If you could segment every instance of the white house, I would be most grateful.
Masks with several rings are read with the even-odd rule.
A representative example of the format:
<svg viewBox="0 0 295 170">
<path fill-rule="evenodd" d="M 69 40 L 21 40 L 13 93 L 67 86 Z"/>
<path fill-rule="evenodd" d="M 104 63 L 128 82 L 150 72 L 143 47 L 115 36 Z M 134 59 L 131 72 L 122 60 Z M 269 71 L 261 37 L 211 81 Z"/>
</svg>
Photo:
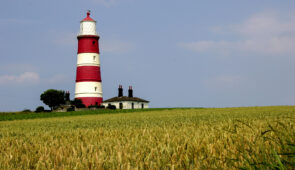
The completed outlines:
<svg viewBox="0 0 295 170">
<path fill-rule="evenodd" d="M 141 109 L 148 108 L 148 105 L 149 101 L 137 97 L 133 97 L 133 91 L 132 86 L 129 86 L 128 95 L 129 96 L 123 96 L 123 89 L 121 85 L 120 85 L 118 89 L 118 97 L 114 97 L 103 101 L 102 105 L 106 107 L 110 106 L 108 105 L 113 105 L 117 108 L 115 109 Z"/>
</svg>

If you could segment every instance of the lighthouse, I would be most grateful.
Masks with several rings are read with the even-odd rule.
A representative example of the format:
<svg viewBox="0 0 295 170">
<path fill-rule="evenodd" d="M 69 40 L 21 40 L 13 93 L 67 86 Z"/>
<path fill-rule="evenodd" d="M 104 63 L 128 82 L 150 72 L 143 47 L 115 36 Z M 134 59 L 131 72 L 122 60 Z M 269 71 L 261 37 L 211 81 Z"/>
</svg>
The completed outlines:
<svg viewBox="0 0 295 170">
<path fill-rule="evenodd" d="M 80 31 L 77 37 L 78 41 L 78 49 L 77 62 L 76 79 L 75 94 L 75 98 L 82 100 L 83 104 L 87 107 L 91 105 L 100 105 L 103 99 L 102 96 L 102 89 L 100 68 L 99 47 L 99 35 L 96 31 L 96 21 L 90 17 L 90 11 L 87 12 L 87 17 L 83 19 L 80 23 Z"/>
</svg>

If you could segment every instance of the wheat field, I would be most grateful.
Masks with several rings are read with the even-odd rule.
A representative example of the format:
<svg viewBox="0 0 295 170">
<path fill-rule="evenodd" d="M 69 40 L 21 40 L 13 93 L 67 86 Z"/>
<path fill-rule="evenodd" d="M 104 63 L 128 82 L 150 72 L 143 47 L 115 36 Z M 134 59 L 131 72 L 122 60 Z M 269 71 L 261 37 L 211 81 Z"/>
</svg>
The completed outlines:
<svg viewBox="0 0 295 170">
<path fill-rule="evenodd" d="M 274 106 L 272 107 L 219 108 L 198 109 L 180 109 L 112 114 L 90 115 L 24 120 L 4 121 L 0 122 L 0 169 L 7 169 L 253 169 L 257 168 L 270 169 L 294 169 L 295 165 L 295 106 Z"/>
</svg>

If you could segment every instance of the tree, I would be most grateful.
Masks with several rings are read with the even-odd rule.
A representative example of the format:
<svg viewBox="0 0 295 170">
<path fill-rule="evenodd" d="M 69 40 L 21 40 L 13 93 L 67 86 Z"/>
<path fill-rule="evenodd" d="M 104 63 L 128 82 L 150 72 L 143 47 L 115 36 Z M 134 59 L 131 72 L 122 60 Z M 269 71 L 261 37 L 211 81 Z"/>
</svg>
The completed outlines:
<svg viewBox="0 0 295 170">
<path fill-rule="evenodd" d="M 65 103 L 65 92 L 61 90 L 49 89 L 47 90 L 41 94 L 40 99 L 44 104 L 48 105 L 51 109 L 52 110 L 58 106 L 60 106 L 60 105 Z"/>
</svg>

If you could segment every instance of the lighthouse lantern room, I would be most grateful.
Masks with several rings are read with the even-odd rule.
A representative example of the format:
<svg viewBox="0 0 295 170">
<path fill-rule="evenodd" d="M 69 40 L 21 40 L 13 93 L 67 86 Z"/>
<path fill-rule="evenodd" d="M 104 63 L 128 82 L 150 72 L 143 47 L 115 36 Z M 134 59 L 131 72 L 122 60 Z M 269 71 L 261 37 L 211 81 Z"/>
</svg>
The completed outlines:
<svg viewBox="0 0 295 170">
<path fill-rule="evenodd" d="M 77 37 L 78 41 L 78 45 L 77 68 L 76 75 L 75 98 L 77 99 L 81 99 L 84 105 L 87 107 L 91 105 L 100 105 L 103 99 L 102 96 L 102 91 L 101 76 L 100 69 L 99 46 L 99 36 L 96 30 L 96 21 L 90 17 L 90 11 L 87 12 L 87 17 L 83 19 L 80 23 L 80 31 Z"/>
</svg>

